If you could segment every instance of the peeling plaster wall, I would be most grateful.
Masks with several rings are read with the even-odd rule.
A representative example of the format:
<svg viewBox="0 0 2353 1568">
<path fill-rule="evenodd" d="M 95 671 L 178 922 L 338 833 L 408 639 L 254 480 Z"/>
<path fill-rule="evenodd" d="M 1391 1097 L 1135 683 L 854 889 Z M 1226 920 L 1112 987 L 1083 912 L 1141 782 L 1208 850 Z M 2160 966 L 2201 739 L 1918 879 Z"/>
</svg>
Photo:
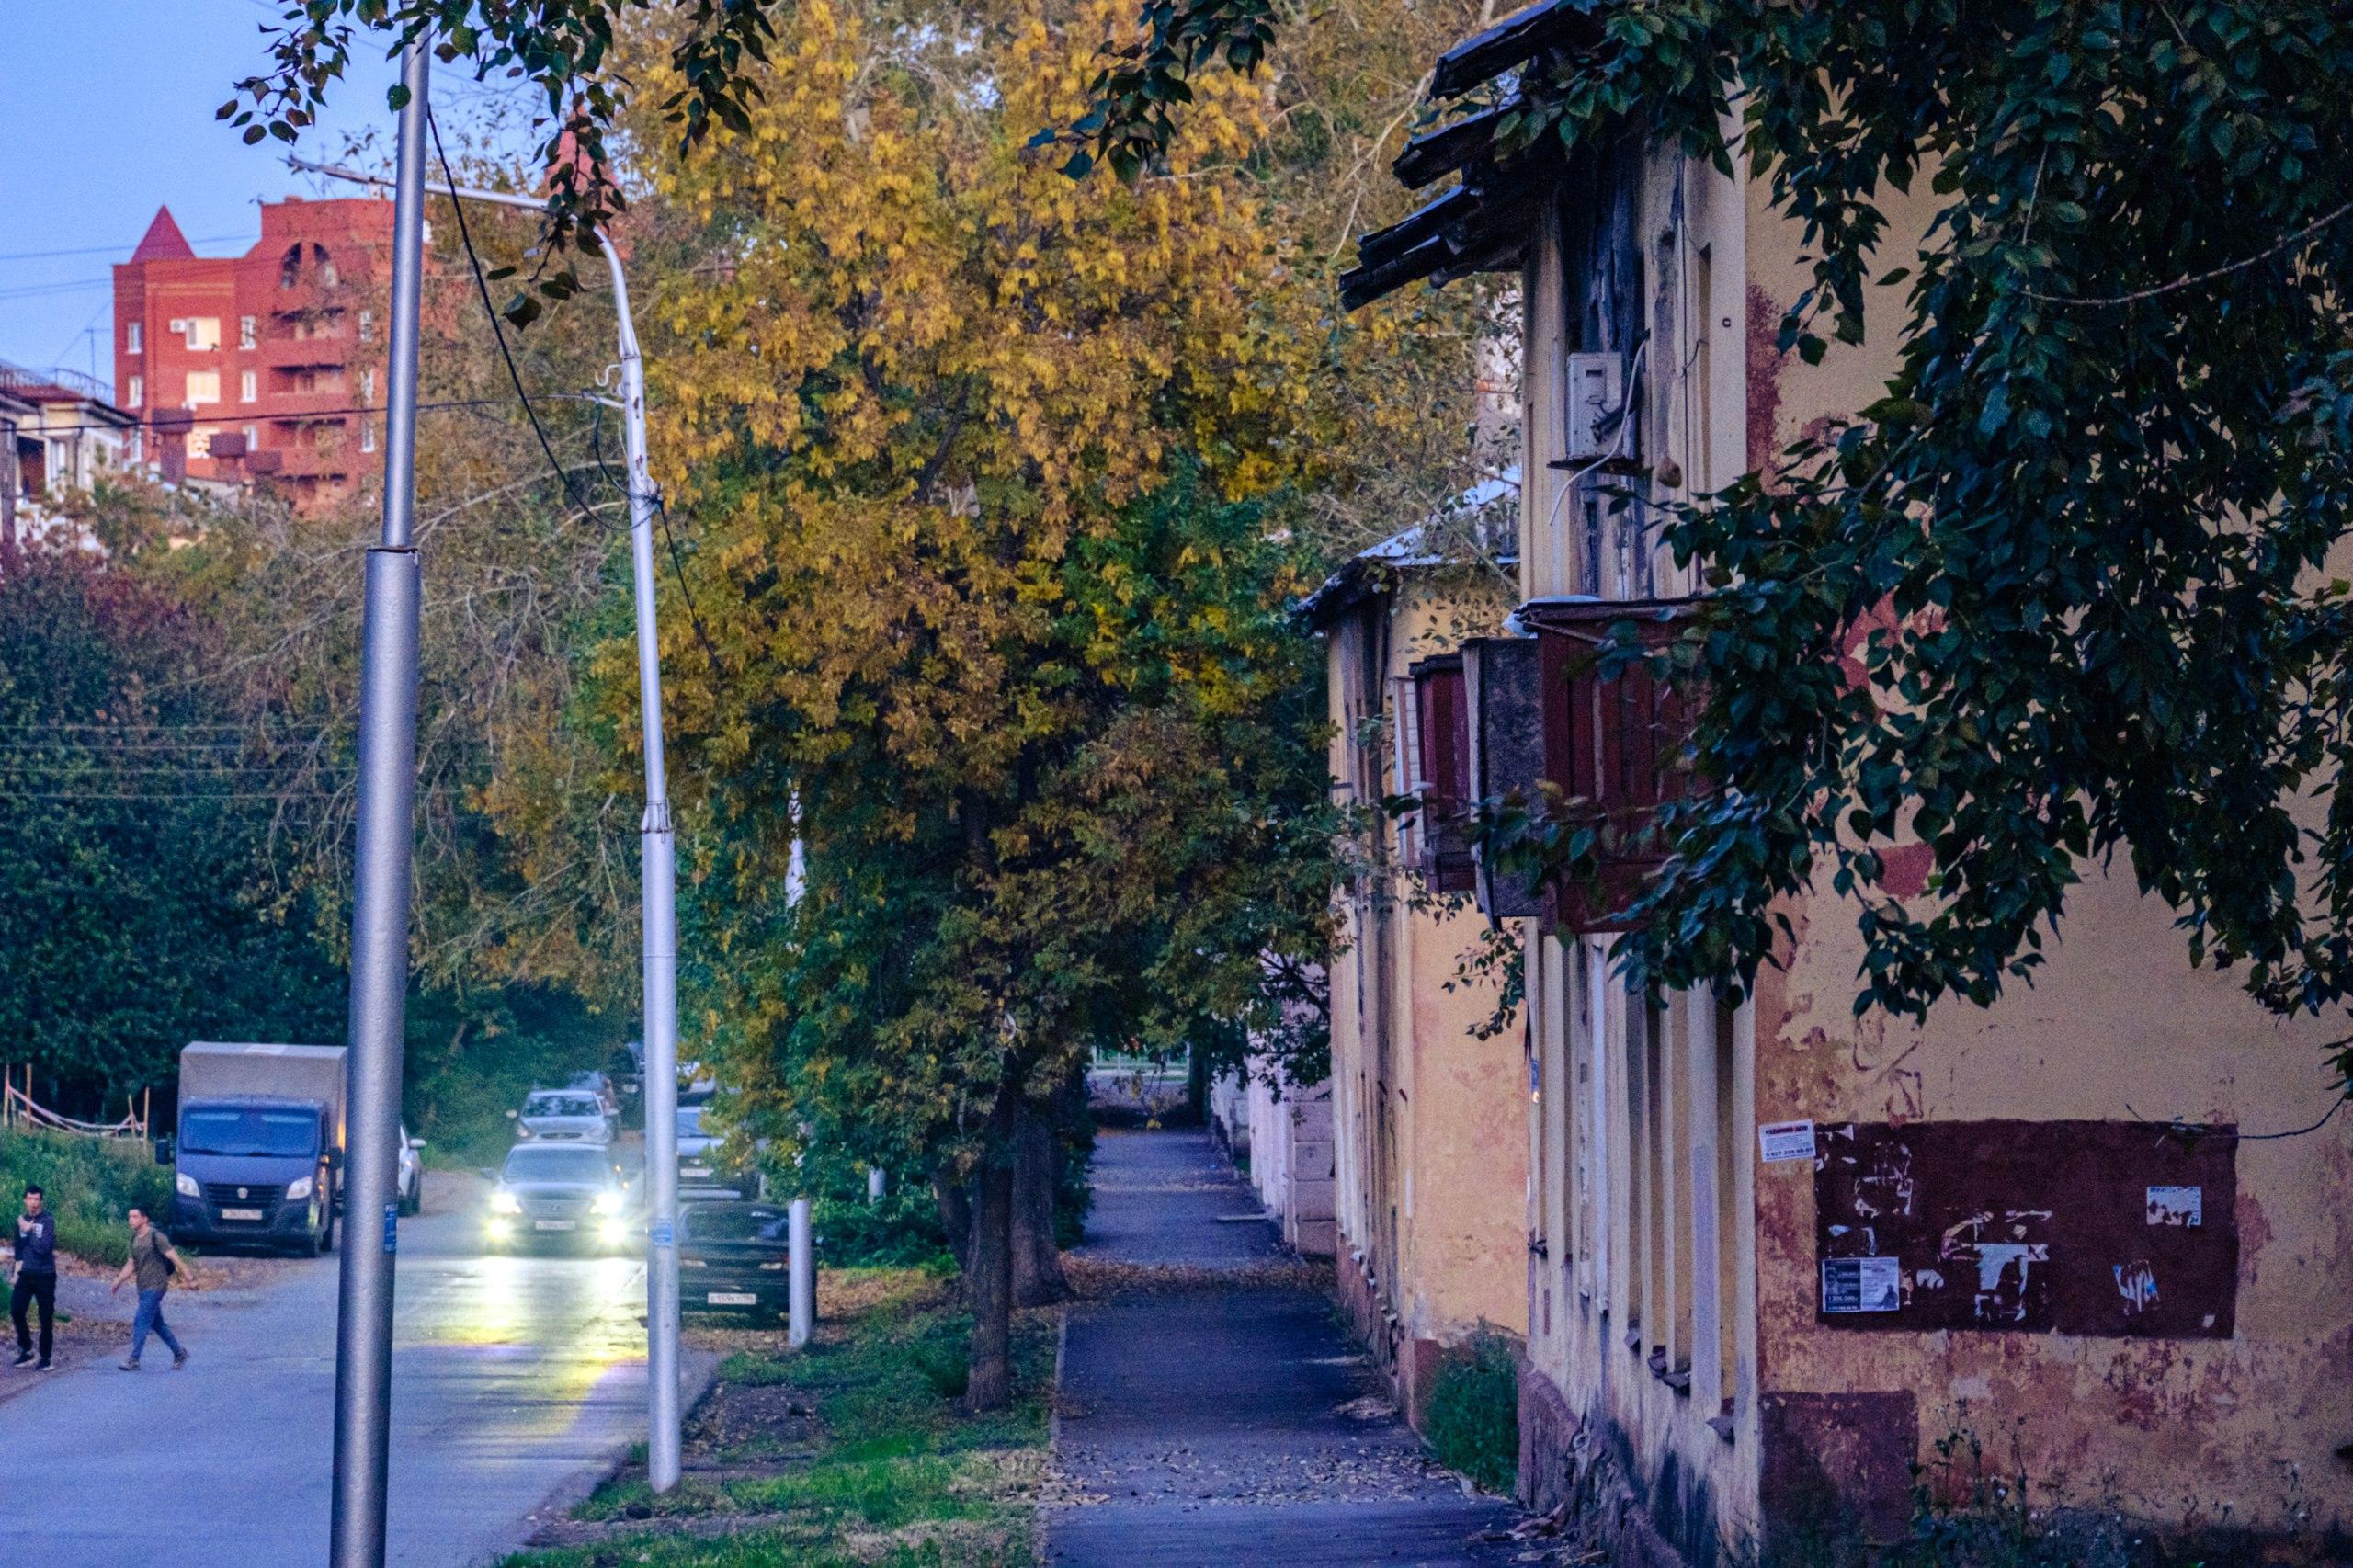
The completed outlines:
<svg viewBox="0 0 2353 1568">
<path fill-rule="evenodd" d="M 1815 1172 L 1802 1160 L 1759 1165 L 1755 1191 L 1756 1378 L 1774 1430 L 1755 1434 L 1764 1451 L 1759 1500 L 1768 1515 L 1795 1513 L 1806 1478 L 1795 1458 L 1859 1426 L 1839 1400 L 1877 1397 L 1869 1428 L 1906 1434 L 1915 1462 L 1934 1463 L 1938 1437 L 1971 1431 L 2030 1477 L 2036 1501 L 2112 1510 L 2189 1531 L 2220 1526 L 2290 1534 L 2353 1528 L 2353 1467 L 2336 1456 L 2353 1430 L 2353 1123 L 2345 1119 L 2302 1139 L 2237 1142 L 2229 1176 L 2205 1177 L 2204 1226 L 2236 1233 L 2227 1338 L 2189 1324 L 2147 1338 L 2068 1331 L 2094 1320 L 2078 1312 L 2036 1328 L 1909 1327 L 1861 1332 L 1823 1314 Z M 1851 1016 L 1861 948 L 1851 905 L 1824 895 L 1798 902 L 1787 971 L 1762 974 L 1756 1012 L 1756 1120 L 1880 1124 L 2016 1123 L 2029 1165 L 2042 1138 L 2052 1158 L 2086 1158 L 2107 1134 L 2054 1126 L 2079 1121 L 2159 1139 L 2142 1120 L 2233 1124 L 2249 1134 L 2307 1125 L 2330 1105 L 2322 1023 L 2280 1024 L 2247 1002 L 2232 975 L 2193 970 L 2166 907 L 2089 867 L 2040 979 L 1988 1010 L 1948 1001 L 1921 1027 Z M 1901 290 L 1872 289 L 1868 343 L 1809 368 L 1770 346 L 1779 310 L 1806 286 L 1795 230 L 1769 213 L 1756 187 L 1750 194 L 1747 446 L 1755 462 L 1832 415 L 1871 401 L 1894 366 Z M 2114 1153 L 2084 1165 L 2084 1178 L 2048 1183 L 2070 1223 L 2141 1178 Z M 1848 1501 L 1871 1514 L 1909 1474 L 1889 1453 L 1842 1465 Z M 2128 1240 L 2109 1215 L 2049 1237 L 2053 1253 Z M 2122 1255 L 2079 1264 L 2078 1280 L 2142 1260 Z M 1883 247 L 1890 267 L 1909 258 L 1901 237 Z M 2184 1288 L 2155 1265 L 2154 1290 Z M 1896 235 L 1921 225 L 1890 211 Z"/>
</svg>

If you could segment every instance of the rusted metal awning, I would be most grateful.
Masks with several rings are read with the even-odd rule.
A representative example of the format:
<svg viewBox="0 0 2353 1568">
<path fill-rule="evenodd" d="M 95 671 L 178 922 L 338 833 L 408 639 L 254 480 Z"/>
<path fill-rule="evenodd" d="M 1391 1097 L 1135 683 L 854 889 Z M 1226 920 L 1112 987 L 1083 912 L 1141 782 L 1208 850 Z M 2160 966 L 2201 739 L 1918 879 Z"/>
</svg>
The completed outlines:
<svg viewBox="0 0 2353 1568">
<path fill-rule="evenodd" d="M 1498 127 L 1518 100 L 1516 90 L 1495 103 L 1413 139 L 1392 166 L 1406 188 L 1418 189 L 1453 172 L 1461 182 L 1400 222 L 1359 240 L 1358 265 L 1339 279 L 1343 304 L 1351 311 L 1415 280 L 1427 279 L 1437 286 L 1476 272 L 1516 268 L 1520 263 L 1527 236 L 1565 165 L 1559 144 L 1550 138 L 1499 161 L 1494 142 Z M 1597 44 L 1611 0 L 1543 0 L 1448 51 L 1433 67 L 1431 93 L 1438 98 L 1455 98 L 1552 50 Z"/>
</svg>

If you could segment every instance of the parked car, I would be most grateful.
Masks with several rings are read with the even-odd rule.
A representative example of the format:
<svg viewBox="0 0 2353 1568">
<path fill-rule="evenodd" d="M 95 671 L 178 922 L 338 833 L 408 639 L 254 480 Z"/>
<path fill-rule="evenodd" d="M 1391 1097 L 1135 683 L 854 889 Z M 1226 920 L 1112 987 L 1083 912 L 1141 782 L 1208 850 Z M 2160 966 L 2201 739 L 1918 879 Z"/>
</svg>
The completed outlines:
<svg viewBox="0 0 2353 1568">
<path fill-rule="evenodd" d="M 785 1208 L 744 1200 L 683 1203 L 678 1212 L 677 1237 L 681 1305 L 683 1311 L 744 1312 L 764 1317 L 789 1313 L 789 1216 Z"/>
<path fill-rule="evenodd" d="M 716 1153 L 722 1140 L 702 1131 L 701 1119 L 705 1107 L 700 1104 L 680 1105 L 676 1112 L 676 1142 L 681 1186 L 707 1185 L 714 1179 Z"/>
<path fill-rule="evenodd" d="M 491 1192 L 484 1235 L 494 1249 L 552 1243 L 615 1249 L 631 1242 L 633 1197 L 623 1170 L 608 1146 L 584 1142 L 531 1142 L 511 1148 Z"/>
<path fill-rule="evenodd" d="M 413 1216 L 421 1210 L 422 1172 L 421 1153 L 426 1143 L 412 1137 L 404 1122 L 399 1129 L 400 1143 L 398 1157 L 397 1201 L 401 1214 Z"/>
<path fill-rule="evenodd" d="M 592 1091 L 575 1089 L 533 1090 L 518 1112 L 508 1113 L 518 1120 L 518 1134 L 522 1139 L 607 1144 L 612 1142 L 617 1120 Z"/>
</svg>

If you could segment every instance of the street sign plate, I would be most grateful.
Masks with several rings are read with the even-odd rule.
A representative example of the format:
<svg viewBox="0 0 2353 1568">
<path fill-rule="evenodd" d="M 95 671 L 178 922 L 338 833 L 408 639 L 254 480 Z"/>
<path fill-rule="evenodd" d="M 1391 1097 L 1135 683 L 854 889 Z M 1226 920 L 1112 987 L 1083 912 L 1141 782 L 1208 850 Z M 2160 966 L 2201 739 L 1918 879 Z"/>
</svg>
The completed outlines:
<svg viewBox="0 0 2353 1568">
<path fill-rule="evenodd" d="M 652 1238 L 654 1244 L 659 1247 L 668 1247 L 674 1245 L 674 1230 L 670 1221 L 656 1221 L 652 1228 Z"/>
</svg>

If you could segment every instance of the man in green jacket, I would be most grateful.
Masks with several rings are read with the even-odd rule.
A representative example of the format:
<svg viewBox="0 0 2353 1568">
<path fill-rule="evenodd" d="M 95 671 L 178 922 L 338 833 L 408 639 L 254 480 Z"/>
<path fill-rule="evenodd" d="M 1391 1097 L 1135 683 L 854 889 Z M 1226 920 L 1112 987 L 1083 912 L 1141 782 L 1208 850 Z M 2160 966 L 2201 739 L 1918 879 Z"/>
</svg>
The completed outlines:
<svg viewBox="0 0 2353 1568">
<path fill-rule="evenodd" d="M 127 1213 L 131 1233 L 130 1255 L 109 1290 L 118 1293 L 124 1284 L 135 1282 L 138 1297 L 129 1358 L 119 1365 L 124 1371 L 138 1371 L 144 1345 L 151 1329 L 173 1353 L 175 1371 L 185 1366 L 188 1355 L 163 1317 L 162 1301 L 174 1275 L 186 1267 L 170 1241 L 141 1208 L 133 1207 Z"/>
</svg>

